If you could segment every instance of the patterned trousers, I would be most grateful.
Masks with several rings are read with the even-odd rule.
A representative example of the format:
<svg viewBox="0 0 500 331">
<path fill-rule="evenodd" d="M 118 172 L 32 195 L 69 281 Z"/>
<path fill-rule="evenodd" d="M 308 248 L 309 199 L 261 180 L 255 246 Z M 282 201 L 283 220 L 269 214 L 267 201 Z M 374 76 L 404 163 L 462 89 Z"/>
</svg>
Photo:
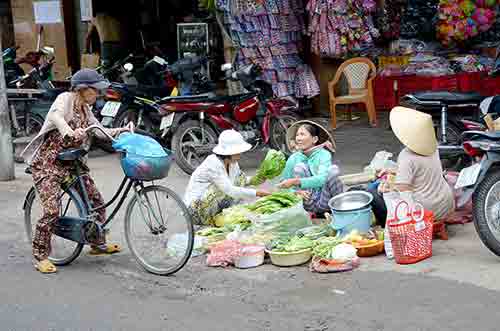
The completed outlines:
<svg viewBox="0 0 500 331">
<path fill-rule="evenodd" d="M 337 166 L 332 166 L 329 171 L 326 183 L 321 189 L 306 190 L 311 193 L 311 197 L 303 202 L 305 211 L 320 214 L 327 212 L 330 210 L 328 203 L 331 198 L 345 191 L 345 187 L 339 178 L 339 170 Z M 307 164 L 299 163 L 294 168 L 294 176 L 300 178 L 311 177 L 312 174 Z"/>
<path fill-rule="evenodd" d="M 35 180 L 35 185 L 42 208 L 42 217 L 38 220 L 33 238 L 33 255 L 36 260 L 41 261 L 49 257 L 51 250 L 51 240 L 54 224 L 60 213 L 61 206 L 59 198 L 61 190 L 61 184 L 66 176 L 47 175 L 40 180 L 34 171 L 33 176 Z M 105 203 L 93 180 L 88 175 L 84 175 L 83 180 L 91 205 L 95 207 Z M 99 214 L 98 221 L 102 223 L 106 220 L 105 209 L 100 209 Z M 99 245 L 104 243 L 95 243 Z"/>
</svg>

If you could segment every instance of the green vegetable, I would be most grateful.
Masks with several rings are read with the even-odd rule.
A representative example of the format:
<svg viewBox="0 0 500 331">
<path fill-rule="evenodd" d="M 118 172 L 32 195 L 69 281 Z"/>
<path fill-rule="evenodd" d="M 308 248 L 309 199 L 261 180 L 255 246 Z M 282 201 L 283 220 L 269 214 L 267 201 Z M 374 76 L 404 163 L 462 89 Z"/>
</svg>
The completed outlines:
<svg viewBox="0 0 500 331">
<path fill-rule="evenodd" d="M 221 213 L 214 217 L 214 222 L 216 226 L 221 227 L 230 224 L 244 224 L 251 223 L 247 216 L 249 210 L 245 206 L 239 205 L 238 205 L 224 209 Z"/>
<path fill-rule="evenodd" d="M 255 203 L 247 207 L 249 210 L 259 214 L 271 214 L 280 210 L 291 207 L 295 205 L 301 201 L 301 198 L 293 192 L 284 191 L 282 192 L 277 192 L 265 197 L 261 198 Z"/>
<path fill-rule="evenodd" d="M 315 242 L 313 249 L 313 255 L 316 256 L 327 259 L 331 259 L 332 258 L 332 254 L 333 248 L 342 243 L 342 239 L 335 237 L 325 237 L 317 240 Z"/>
<path fill-rule="evenodd" d="M 280 175 L 283 171 L 285 167 L 286 163 L 286 158 L 283 152 L 271 149 L 268 152 L 264 160 L 257 171 L 256 175 L 250 180 L 250 185 L 259 185 L 268 179 L 272 179 Z"/>
<path fill-rule="evenodd" d="M 211 228 L 207 228 L 197 231 L 196 235 L 207 237 L 226 233 L 224 229 L 225 228 L 217 228 L 209 227 Z"/>
<path fill-rule="evenodd" d="M 308 238 L 304 237 L 300 238 L 296 236 L 291 238 L 289 242 L 285 245 L 285 251 L 288 252 L 293 252 L 303 250 L 305 249 L 312 248 L 314 244 L 314 241 Z"/>
<path fill-rule="evenodd" d="M 294 252 L 304 250 L 313 247 L 314 241 L 308 238 L 295 236 L 292 237 L 285 235 L 278 237 L 271 241 L 267 246 L 270 250 L 277 252 Z"/>
</svg>

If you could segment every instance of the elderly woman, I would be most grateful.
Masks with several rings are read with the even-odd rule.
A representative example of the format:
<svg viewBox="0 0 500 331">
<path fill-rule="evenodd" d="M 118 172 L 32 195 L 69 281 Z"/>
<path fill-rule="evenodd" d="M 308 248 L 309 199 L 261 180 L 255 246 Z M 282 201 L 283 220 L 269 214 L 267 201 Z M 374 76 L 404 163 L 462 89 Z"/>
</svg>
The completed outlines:
<svg viewBox="0 0 500 331">
<path fill-rule="evenodd" d="M 57 156 L 63 149 L 88 147 L 88 136 L 85 129 L 91 125 L 99 124 L 89 107 L 95 103 L 99 91 L 108 87 L 109 83 L 99 74 L 95 70 L 83 69 L 74 74 L 71 80 L 72 91 L 63 93 L 58 96 L 52 105 L 40 132 L 26 148 L 22 155 L 30 166 L 35 185 L 44 213 L 37 223 L 33 238 L 33 252 L 35 268 L 42 273 L 51 273 L 56 272 L 56 268 L 48 259 L 51 252 L 51 239 L 54 222 L 60 214 L 59 205 L 59 195 L 63 181 L 70 176 L 71 165 L 57 160 Z M 84 176 L 84 181 L 92 206 L 99 206 L 103 204 L 103 200 L 92 179 L 88 176 Z M 91 246 L 90 255 L 110 254 L 120 252 L 120 246 L 98 242 Z M 112 137 L 129 129 L 122 128 L 118 129 L 105 129 Z M 105 211 L 103 208 L 99 214 L 99 222 L 105 222 Z"/>
<path fill-rule="evenodd" d="M 334 152 L 334 142 L 333 138 L 326 129 L 317 123 L 310 121 L 299 121 L 294 124 L 288 129 L 287 136 L 287 140 L 292 142 L 291 147 L 297 151 L 288 158 L 284 171 L 281 176 L 282 182 L 278 185 L 282 188 L 290 188 L 295 189 L 297 193 L 303 197 L 304 201 L 304 208 L 311 213 L 319 214 L 323 214 L 329 210 L 328 201 L 336 195 L 344 192 L 345 188 L 339 177 L 339 168 L 332 164 L 332 160 Z"/>
<path fill-rule="evenodd" d="M 379 185 L 378 190 L 370 190 L 374 197 L 372 208 L 379 224 L 385 225 L 387 214 L 387 208 L 381 194 L 392 190 L 409 193 L 412 200 L 422 204 L 425 209 L 432 211 L 437 220 L 444 218 L 454 211 L 454 196 L 451 188 L 445 180 L 437 148 L 437 141 L 431 116 L 415 110 L 396 106 L 390 113 L 390 124 L 395 135 L 405 147 L 400 153 L 398 159 L 398 169 L 393 183 L 385 182 Z"/>
<path fill-rule="evenodd" d="M 211 222 L 213 218 L 224 209 L 234 204 L 238 201 L 245 198 L 252 198 L 265 196 L 270 194 L 266 191 L 243 187 L 248 182 L 246 177 L 240 168 L 238 163 L 241 154 L 250 150 L 252 146 L 245 141 L 239 132 L 232 130 L 226 130 L 221 133 L 218 140 L 218 144 L 213 150 L 213 154 L 207 157 L 204 161 L 194 172 L 191 177 L 185 194 L 184 201 L 190 210 L 196 224 L 207 224 Z"/>
</svg>

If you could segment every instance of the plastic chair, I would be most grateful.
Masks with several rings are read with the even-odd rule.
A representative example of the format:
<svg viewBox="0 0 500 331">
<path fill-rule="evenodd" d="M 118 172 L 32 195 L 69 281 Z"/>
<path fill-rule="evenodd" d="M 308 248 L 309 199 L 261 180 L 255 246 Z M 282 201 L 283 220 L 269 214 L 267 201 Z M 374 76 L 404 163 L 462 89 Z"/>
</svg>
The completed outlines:
<svg viewBox="0 0 500 331">
<path fill-rule="evenodd" d="M 348 60 L 341 64 L 336 73 L 333 80 L 328 83 L 331 118 L 331 124 L 334 129 L 337 127 L 336 105 L 348 105 L 361 103 L 365 104 L 369 117 L 370 125 L 375 126 L 377 125 L 376 111 L 374 102 L 372 82 L 376 75 L 376 68 L 373 62 L 366 58 L 359 57 Z M 339 96 L 335 96 L 335 88 L 344 74 L 348 84 L 348 95 Z"/>
</svg>

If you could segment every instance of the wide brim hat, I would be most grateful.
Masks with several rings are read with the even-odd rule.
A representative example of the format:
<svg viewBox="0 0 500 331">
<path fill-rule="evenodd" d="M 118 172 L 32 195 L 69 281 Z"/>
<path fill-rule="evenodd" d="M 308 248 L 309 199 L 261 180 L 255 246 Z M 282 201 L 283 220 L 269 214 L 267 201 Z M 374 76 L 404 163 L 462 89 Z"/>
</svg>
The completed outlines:
<svg viewBox="0 0 500 331">
<path fill-rule="evenodd" d="M 390 113 L 390 123 L 392 130 L 401 143 L 415 153 L 425 156 L 429 156 L 435 153 L 438 145 L 431 115 L 413 109 L 402 107 L 395 107 Z"/>
<path fill-rule="evenodd" d="M 212 150 L 215 154 L 223 156 L 230 156 L 244 153 L 252 149 L 252 145 L 245 141 L 240 133 L 234 130 L 226 130 L 221 133 L 218 140 L 218 144 Z"/>
<path fill-rule="evenodd" d="M 320 132 L 318 138 L 318 145 L 322 144 L 328 141 L 332 145 L 326 148 L 335 154 L 336 148 L 335 141 L 333 135 L 327 128 L 329 126 L 320 124 L 318 121 L 312 120 L 301 120 L 294 123 L 288 128 L 286 140 L 287 146 L 289 150 L 294 151 L 295 149 L 295 144 L 296 134 L 298 130 L 301 126 L 305 124 L 309 124 L 318 127 Z"/>
</svg>

